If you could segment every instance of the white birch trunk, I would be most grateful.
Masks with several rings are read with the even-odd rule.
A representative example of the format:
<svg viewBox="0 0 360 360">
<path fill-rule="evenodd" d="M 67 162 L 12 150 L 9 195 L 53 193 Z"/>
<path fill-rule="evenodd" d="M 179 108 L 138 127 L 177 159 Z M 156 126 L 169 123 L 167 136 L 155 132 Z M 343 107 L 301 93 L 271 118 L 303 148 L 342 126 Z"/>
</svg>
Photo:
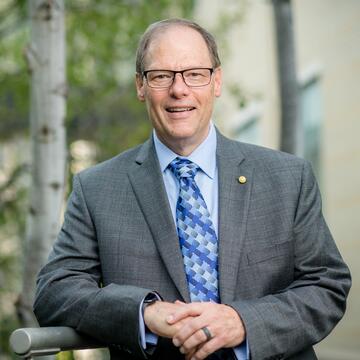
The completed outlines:
<svg viewBox="0 0 360 360">
<path fill-rule="evenodd" d="M 32 310 L 35 288 L 36 276 L 40 268 L 46 261 L 51 246 L 58 233 L 61 210 L 65 185 L 65 164 L 66 160 L 65 145 L 65 130 L 64 126 L 65 116 L 66 81 L 65 74 L 65 43 L 64 4 L 63 0 L 28 0 L 31 32 L 31 41 L 26 52 L 31 78 L 31 100 L 30 119 L 32 154 L 32 165 L 31 172 L 32 180 L 28 213 L 24 254 L 23 288 L 17 306 L 18 313 L 22 326 L 35 326 L 36 322 Z"/>
</svg>

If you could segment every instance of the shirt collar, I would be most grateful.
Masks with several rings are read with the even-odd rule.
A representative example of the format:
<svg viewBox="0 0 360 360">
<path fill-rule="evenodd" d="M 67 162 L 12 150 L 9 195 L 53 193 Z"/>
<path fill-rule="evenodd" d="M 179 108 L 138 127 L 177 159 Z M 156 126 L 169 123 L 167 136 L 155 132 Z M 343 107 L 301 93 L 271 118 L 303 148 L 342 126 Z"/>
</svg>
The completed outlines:
<svg viewBox="0 0 360 360">
<path fill-rule="evenodd" d="M 197 164 L 206 175 L 213 179 L 215 175 L 216 165 L 216 133 L 215 128 L 212 122 L 211 122 L 208 136 L 206 138 L 189 156 L 184 157 Z M 169 163 L 177 157 L 183 157 L 177 154 L 170 149 L 164 144 L 160 140 L 157 136 L 155 130 L 153 130 L 153 137 L 155 148 L 160 165 L 161 171 L 165 172 L 168 167 Z"/>
</svg>

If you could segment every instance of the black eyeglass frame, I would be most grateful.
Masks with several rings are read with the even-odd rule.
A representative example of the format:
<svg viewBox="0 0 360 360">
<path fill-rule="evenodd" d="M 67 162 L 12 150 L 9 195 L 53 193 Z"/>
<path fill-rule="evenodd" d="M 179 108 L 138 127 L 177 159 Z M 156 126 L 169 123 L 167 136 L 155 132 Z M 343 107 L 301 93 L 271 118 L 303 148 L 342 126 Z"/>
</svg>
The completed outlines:
<svg viewBox="0 0 360 360">
<path fill-rule="evenodd" d="M 145 78 L 147 83 L 149 87 L 156 89 L 163 89 L 170 88 L 173 84 L 177 73 L 181 74 L 183 81 L 188 87 L 193 88 L 197 88 L 206 86 L 210 84 L 212 75 L 216 69 L 217 68 L 197 67 L 195 68 L 190 68 L 179 71 L 175 71 L 166 69 L 155 69 L 147 70 L 142 72 L 142 76 Z M 184 77 L 183 73 L 191 70 L 209 70 L 210 72 L 209 82 L 207 84 L 201 85 L 188 85 Z M 150 85 L 147 78 L 147 74 L 153 71 L 164 71 L 173 73 L 172 83 L 167 86 L 159 87 L 155 87 Z"/>
</svg>

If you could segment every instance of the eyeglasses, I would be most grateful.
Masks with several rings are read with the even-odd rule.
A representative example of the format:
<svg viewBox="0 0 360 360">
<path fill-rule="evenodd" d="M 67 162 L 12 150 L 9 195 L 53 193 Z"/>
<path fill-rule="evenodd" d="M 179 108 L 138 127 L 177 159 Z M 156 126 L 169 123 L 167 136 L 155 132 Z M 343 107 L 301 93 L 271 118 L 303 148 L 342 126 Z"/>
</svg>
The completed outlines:
<svg viewBox="0 0 360 360">
<path fill-rule="evenodd" d="M 189 87 L 200 87 L 205 86 L 209 84 L 211 80 L 211 76 L 214 70 L 213 68 L 194 68 L 190 69 L 186 69 L 181 71 L 163 70 L 148 70 L 143 72 L 143 75 L 146 79 L 148 86 L 152 88 L 162 89 L 171 87 L 174 81 L 175 77 L 177 73 L 181 74 L 183 80 L 185 84 Z"/>
</svg>

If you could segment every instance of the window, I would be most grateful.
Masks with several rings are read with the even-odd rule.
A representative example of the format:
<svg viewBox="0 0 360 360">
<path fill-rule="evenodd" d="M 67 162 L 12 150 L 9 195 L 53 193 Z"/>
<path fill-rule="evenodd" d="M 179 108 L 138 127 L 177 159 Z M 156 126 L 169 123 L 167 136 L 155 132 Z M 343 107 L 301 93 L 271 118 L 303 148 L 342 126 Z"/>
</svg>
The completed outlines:
<svg viewBox="0 0 360 360">
<path fill-rule="evenodd" d="M 301 88 L 300 97 L 300 119 L 302 131 L 301 133 L 302 139 L 301 140 L 303 150 L 301 155 L 311 162 L 315 173 L 319 181 L 321 181 L 321 146 L 322 114 L 322 110 L 320 86 L 318 78 L 312 78 L 311 81 L 306 82 Z"/>
<path fill-rule="evenodd" d="M 236 117 L 236 123 L 239 124 L 235 130 L 235 138 L 240 141 L 259 145 L 261 140 L 260 137 L 259 125 L 259 121 L 261 114 L 261 108 L 260 104 L 254 102 L 250 104 L 239 112 Z"/>
</svg>

